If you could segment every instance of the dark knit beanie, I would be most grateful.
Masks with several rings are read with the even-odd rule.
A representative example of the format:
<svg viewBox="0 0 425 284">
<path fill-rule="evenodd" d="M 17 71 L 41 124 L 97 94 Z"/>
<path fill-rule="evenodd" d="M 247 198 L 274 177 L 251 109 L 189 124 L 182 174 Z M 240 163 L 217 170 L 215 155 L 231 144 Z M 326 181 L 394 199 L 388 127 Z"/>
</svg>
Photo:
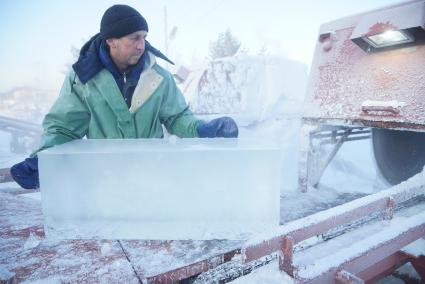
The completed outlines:
<svg viewBox="0 0 425 284">
<path fill-rule="evenodd" d="M 148 25 L 145 19 L 138 11 L 131 7 L 127 5 L 114 5 L 107 9 L 104 14 L 101 20 L 100 32 L 101 36 L 105 39 L 112 38 L 120 38 L 127 35 L 137 31 L 148 31 Z"/>
</svg>

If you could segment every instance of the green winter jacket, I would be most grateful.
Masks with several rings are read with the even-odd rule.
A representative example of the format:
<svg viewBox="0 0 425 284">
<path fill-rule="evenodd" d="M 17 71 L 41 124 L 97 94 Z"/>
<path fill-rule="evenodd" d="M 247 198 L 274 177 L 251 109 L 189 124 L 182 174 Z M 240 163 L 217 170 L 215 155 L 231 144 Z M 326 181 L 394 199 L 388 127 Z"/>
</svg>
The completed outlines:
<svg viewBox="0 0 425 284">
<path fill-rule="evenodd" d="M 158 65 L 153 54 L 148 53 L 146 66 L 141 74 L 133 95 L 130 109 L 129 110 L 120 91 L 111 73 L 107 69 L 102 70 L 85 84 L 81 83 L 74 71 L 70 72 L 63 85 L 58 98 L 44 119 L 43 124 L 44 132 L 41 138 L 41 145 L 31 156 L 44 149 L 76 139 L 80 139 L 85 136 L 90 139 L 121 138 L 163 138 L 162 123 L 169 133 L 182 137 L 198 137 L 196 129 L 200 121 L 193 116 L 186 103 L 171 74 Z"/>
</svg>

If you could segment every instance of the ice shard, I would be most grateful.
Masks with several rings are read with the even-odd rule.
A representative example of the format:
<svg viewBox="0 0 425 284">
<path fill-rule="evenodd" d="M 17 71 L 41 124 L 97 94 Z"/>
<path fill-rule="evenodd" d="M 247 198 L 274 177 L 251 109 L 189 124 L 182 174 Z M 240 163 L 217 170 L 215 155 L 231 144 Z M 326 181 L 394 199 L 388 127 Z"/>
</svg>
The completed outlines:
<svg viewBox="0 0 425 284">
<path fill-rule="evenodd" d="M 40 181 L 45 228 L 47 237 L 70 239 L 81 238 L 174 240 L 179 239 L 244 239 L 251 234 L 279 225 L 280 206 L 280 152 L 277 146 L 264 141 L 253 139 L 116 139 L 104 140 L 92 139 L 90 140 L 77 140 L 48 149 L 39 153 Z"/>
</svg>

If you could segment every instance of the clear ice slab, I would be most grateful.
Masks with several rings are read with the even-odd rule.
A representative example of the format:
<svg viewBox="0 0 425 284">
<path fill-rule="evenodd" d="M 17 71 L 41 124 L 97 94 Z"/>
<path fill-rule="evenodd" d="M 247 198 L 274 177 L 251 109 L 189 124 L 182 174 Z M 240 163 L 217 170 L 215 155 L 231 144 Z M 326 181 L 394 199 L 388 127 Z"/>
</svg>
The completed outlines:
<svg viewBox="0 0 425 284">
<path fill-rule="evenodd" d="M 183 240 L 188 239 L 204 240 L 213 239 L 245 239 L 251 234 L 260 232 L 278 225 L 280 212 L 280 152 L 278 147 L 268 142 L 254 139 L 115 139 L 102 140 L 98 139 L 85 139 L 72 141 L 43 151 L 38 154 L 43 213 L 45 217 L 45 229 L 47 237 L 70 239 L 90 239 L 94 238 L 113 239 Z"/>
</svg>

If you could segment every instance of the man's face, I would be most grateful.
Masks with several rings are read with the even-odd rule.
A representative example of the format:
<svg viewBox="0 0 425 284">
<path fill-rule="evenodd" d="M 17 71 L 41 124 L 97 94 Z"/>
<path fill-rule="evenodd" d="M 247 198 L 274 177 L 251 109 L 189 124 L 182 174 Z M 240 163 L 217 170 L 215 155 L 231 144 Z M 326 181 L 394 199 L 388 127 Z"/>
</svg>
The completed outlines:
<svg viewBox="0 0 425 284">
<path fill-rule="evenodd" d="M 112 58 L 119 68 L 126 68 L 130 65 L 137 64 L 145 49 L 145 39 L 147 35 L 147 31 L 138 31 L 120 38 L 108 39 L 107 42 L 110 47 L 111 55 Z"/>
</svg>

